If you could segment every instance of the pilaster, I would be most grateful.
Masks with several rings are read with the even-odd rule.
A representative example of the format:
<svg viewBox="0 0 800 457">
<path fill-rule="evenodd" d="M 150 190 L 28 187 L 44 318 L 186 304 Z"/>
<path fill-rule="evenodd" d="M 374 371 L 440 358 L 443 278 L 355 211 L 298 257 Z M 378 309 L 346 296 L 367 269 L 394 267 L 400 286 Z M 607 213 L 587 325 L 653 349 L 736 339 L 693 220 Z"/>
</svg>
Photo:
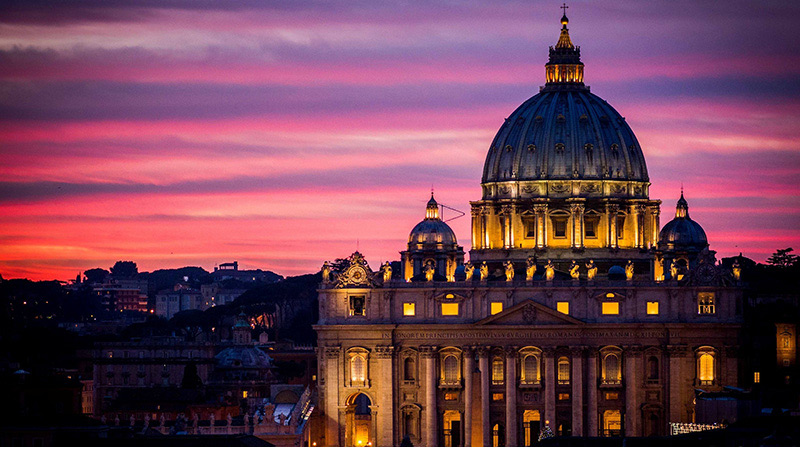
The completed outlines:
<svg viewBox="0 0 800 457">
<path fill-rule="evenodd" d="M 506 390 L 505 394 L 506 406 L 506 446 L 511 447 L 516 447 L 518 434 L 517 407 L 517 387 L 516 364 L 518 351 L 518 347 L 514 346 L 510 346 L 506 348 L 506 357 L 505 366 L 506 370 L 505 377 L 505 386 Z"/>
</svg>

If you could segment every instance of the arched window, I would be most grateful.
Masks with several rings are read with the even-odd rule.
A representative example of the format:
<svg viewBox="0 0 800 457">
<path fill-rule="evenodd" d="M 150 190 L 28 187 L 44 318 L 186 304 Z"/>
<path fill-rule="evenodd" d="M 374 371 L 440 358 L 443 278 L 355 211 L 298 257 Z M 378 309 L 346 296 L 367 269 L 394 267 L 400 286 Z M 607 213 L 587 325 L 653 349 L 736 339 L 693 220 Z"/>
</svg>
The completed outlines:
<svg viewBox="0 0 800 457">
<path fill-rule="evenodd" d="M 447 355 L 444 359 L 444 379 L 445 383 L 455 383 L 459 381 L 458 370 L 458 359 L 453 355 Z"/>
<path fill-rule="evenodd" d="M 620 367 L 619 358 L 617 354 L 607 354 L 603 360 L 603 383 L 608 384 L 619 384 L 621 379 L 620 372 Z"/>
<path fill-rule="evenodd" d="M 415 365 L 413 357 L 406 357 L 404 361 L 404 380 L 411 381 L 415 380 Z"/>
<path fill-rule="evenodd" d="M 562 357 L 558 359 L 558 384 L 570 384 L 570 363 L 568 357 Z"/>
<path fill-rule="evenodd" d="M 534 355 L 527 355 L 523 360 L 523 367 L 522 380 L 527 383 L 538 383 L 540 380 L 540 370 L 539 359 Z"/>
<path fill-rule="evenodd" d="M 715 369 L 714 365 L 715 365 L 714 355 L 710 352 L 703 352 L 699 354 L 698 371 L 699 369 L 698 377 L 701 385 L 710 385 L 714 383 L 715 378 L 714 373 Z"/>
<path fill-rule="evenodd" d="M 502 359 L 498 357 L 493 359 L 492 364 L 492 384 L 502 384 L 504 381 L 504 368 Z"/>
<path fill-rule="evenodd" d="M 648 380 L 659 380 L 659 367 L 658 358 L 654 356 L 650 356 L 647 363 L 648 369 L 647 374 Z"/>
<path fill-rule="evenodd" d="M 364 384 L 366 377 L 365 369 L 366 362 L 363 356 L 357 355 L 352 358 L 351 363 L 351 380 L 353 383 L 357 383 Z"/>
</svg>

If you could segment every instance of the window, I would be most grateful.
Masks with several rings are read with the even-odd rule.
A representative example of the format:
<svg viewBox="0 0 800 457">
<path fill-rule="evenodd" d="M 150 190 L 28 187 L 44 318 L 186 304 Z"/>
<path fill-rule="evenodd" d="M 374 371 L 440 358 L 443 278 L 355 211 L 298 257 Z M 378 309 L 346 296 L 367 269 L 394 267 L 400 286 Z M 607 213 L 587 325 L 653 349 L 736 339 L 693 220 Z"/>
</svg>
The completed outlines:
<svg viewBox="0 0 800 457">
<path fill-rule="evenodd" d="M 567 217 L 553 217 L 552 219 L 554 238 L 566 238 L 567 226 Z"/>
<path fill-rule="evenodd" d="M 602 371 L 604 384 L 619 384 L 621 380 L 620 371 L 620 365 L 619 356 L 616 354 L 607 354 L 603 359 L 603 364 Z"/>
<path fill-rule="evenodd" d="M 536 222 L 534 218 L 525 218 L 524 220 L 525 234 L 525 238 L 532 239 L 536 237 Z"/>
<path fill-rule="evenodd" d="M 698 295 L 698 314 L 715 314 L 715 294 L 712 292 L 699 292 Z"/>
<path fill-rule="evenodd" d="M 590 218 L 585 218 L 584 223 L 584 233 L 586 238 L 597 238 L 597 232 L 598 220 L 595 216 Z"/>
<path fill-rule="evenodd" d="M 492 364 L 492 384 L 503 384 L 504 380 L 504 365 L 502 359 L 498 357 L 493 359 Z"/>
<path fill-rule="evenodd" d="M 603 414 L 603 436 L 607 437 L 620 436 L 621 434 L 621 414 L 619 410 L 606 410 Z"/>
<path fill-rule="evenodd" d="M 715 364 L 714 355 L 710 352 L 699 352 L 698 371 L 698 377 L 701 385 L 713 385 L 715 378 L 714 374 L 715 368 Z"/>
<path fill-rule="evenodd" d="M 602 314 L 607 315 L 619 315 L 619 302 L 602 302 Z"/>
<path fill-rule="evenodd" d="M 659 313 L 659 302 L 657 301 L 648 301 L 646 305 L 646 311 L 648 315 L 658 315 Z"/>
<path fill-rule="evenodd" d="M 365 316 L 365 296 L 349 296 L 350 308 L 350 316 Z"/>
<path fill-rule="evenodd" d="M 648 358 L 647 367 L 648 367 L 647 376 L 648 381 L 654 381 L 659 379 L 659 362 L 657 356 L 651 356 Z"/>
<path fill-rule="evenodd" d="M 561 401 L 568 401 L 570 398 L 570 394 L 568 393 L 559 393 L 557 397 L 558 400 Z"/>
<path fill-rule="evenodd" d="M 248 397 L 248 392 L 247 390 L 243 390 L 242 393 L 242 398 L 245 399 Z"/>
<path fill-rule="evenodd" d="M 619 393 L 617 392 L 609 392 L 605 393 L 605 399 L 608 400 L 618 400 L 619 398 Z"/>
<path fill-rule="evenodd" d="M 569 314 L 569 302 L 563 301 L 561 302 L 557 302 L 557 311 L 564 314 Z"/>
<path fill-rule="evenodd" d="M 492 447 L 505 447 L 505 431 L 503 423 L 495 423 L 492 428 Z"/>
<path fill-rule="evenodd" d="M 570 380 L 570 363 L 568 357 L 562 357 L 558 359 L 557 368 L 558 366 L 558 384 L 562 384 L 564 385 L 569 384 Z"/>
<path fill-rule="evenodd" d="M 522 381 L 526 383 L 540 383 L 540 369 L 539 360 L 537 356 L 533 355 L 528 355 L 524 357 L 522 367 Z"/>
<path fill-rule="evenodd" d="M 415 363 L 413 357 L 406 357 L 403 364 L 404 370 L 404 380 L 409 381 L 415 381 Z"/>
<path fill-rule="evenodd" d="M 351 380 L 353 384 L 364 384 L 366 379 L 365 373 L 366 369 L 366 361 L 364 357 L 360 355 L 355 355 L 351 360 Z"/>
<path fill-rule="evenodd" d="M 624 238 L 624 232 L 625 216 L 623 215 L 618 215 L 617 220 L 616 230 L 617 232 L 617 240 L 618 238 L 620 240 Z"/>
<path fill-rule="evenodd" d="M 760 383 L 760 372 L 754 372 L 754 383 Z"/>
<path fill-rule="evenodd" d="M 461 413 L 458 411 L 449 410 L 443 412 L 443 423 L 444 445 L 446 447 L 459 447 L 462 445 L 461 440 Z"/>
<path fill-rule="evenodd" d="M 524 410 L 523 415 L 524 439 L 524 446 L 528 447 L 534 445 L 538 440 L 540 432 L 540 422 L 541 420 L 539 410 Z"/>
<path fill-rule="evenodd" d="M 499 313 L 502 312 L 503 308 L 503 303 L 501 302 L 492 302 L 490 308 L 491 306 L 491 315 L 494 315 Z"/>
<path fill-rule="evenodd" d="M 495 401 L 503 401 L 504 399 L 504 394 L 502 393 L 493 393 L 492 396 L 492 400 Z"/>
<path fill-rule="evenodd" d="M 403 303 L 403 315 L 406 316 L 415 316 L 415 303 L 413 302 L 405 302 L 407 303 Z"/>
<path fill-rule="evenodd" d="M 444 396 L 445 401 L 457 401 L 458 399 L 458 393 L 456 392 L 446 392 Z"/>
<path fill-rule="evenodd" d="M 442 316 L 458 316 L 459 312 L 459 303 L 442 303 L 441 306 Z"/>
<path fill-rule="evenodd" d="M 447 355 L 444 359 L 443 368 L 444 366 L 444 380 L 443 378 L 445 384 L 454 384 L 459 382 L 459 370 L 458 365 L 459 365 L 457 357 L 453 355 Z"/>
</svg>

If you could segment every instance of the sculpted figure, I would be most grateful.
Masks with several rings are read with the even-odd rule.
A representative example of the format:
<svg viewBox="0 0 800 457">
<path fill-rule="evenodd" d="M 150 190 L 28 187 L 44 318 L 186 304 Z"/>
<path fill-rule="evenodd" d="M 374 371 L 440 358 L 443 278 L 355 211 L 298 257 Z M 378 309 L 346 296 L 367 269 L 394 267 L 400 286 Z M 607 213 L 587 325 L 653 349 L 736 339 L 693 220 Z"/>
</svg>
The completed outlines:
<svg viewBox="0 0 800 457">
<path fill-rule="evenodd" d="M 514 275 L 514 271 L 513 262 L 509 261 L 504 262 L 506 281 L 509 282 L 513 281 Z"/>
<path fill-rule="evenodd" d="M 383 273 L 383 281 L 386 282 L 391 281 L 392 277 L 392 269 L 389 262 L 387 261 L 382 265 L 381 269 Z"/>
<path fill-rule="evenodd" d="M 741 267 L 737 260 L 735 260 L 732 267 L 733 276 L 736 281 L 740 281 L 741 275 Z"/>
<path fill-rule="evenodd" d="M 553 280 L 555 271 L 554 270 L 554 265 L 553 265 L 551 260 L 548 260 L 546 265 L 545 266 L 545 277 L 547 281 L 551 281 Z"/>
<path fill-rule="evenodd" d="M 579 266 L 575 260 L 573 260 L 569 269 L 569 271 L 570 275 L 573 280 L 578 280 L 579 278 Z"/>
<path fill-rule="evenodd" d="M 656 266 L 655 270 L 656 272 L 660 271 L 660 273 L 655 273 L 656 275 L 655 281 L 663 281 L 664 279 L 664 259 L 662 258 L 657 258 L 655 261 Z"/>
<path fill-rule="evenodd" d="M 464 265 L 464 270 L 466 275 L 465 280 L 466 281 L 470 281 L 473 279 L 474 271 L 474 267 L 472 263 L 467 261 Z"/>
<path fill-rule="evenodd" d="M 595 279 L 597 272 L 597 268 L 593 261 L 594 260 L 588 260 L 590 261 L 586 264 L 587 270 L 587 275 L 589 280 L 591 281 Z"/>
<path fill-rule="evenodd" d="M 634 272 L 634 267 L 633 262 L 629 260 L 626 265 L 625 268 L 626 279 L 630 282 L 633 278 Z"/>
<path fill-rule="evenodd" d="M 484 260 L 480 266 L 480 280 L 485 282 L 488 278 L 488 267 L 485 261 Z"/>
<path fill-rule="evenodd" d="M 435 273 L 435 269 L 433 265 L 433 262 L 429 261 L 425 264 L 425 266 L 424 271 L 426 279 L 426 281 L 433 281 L 433 278 Z"/>
<path fill-rule="evenodd" d="M 322 268 L 322 279 L 323 283 L 329 283 L 330 281 L 330 276 L 331 270 L 330 265 L 328 261 L 324 261 Z"/>
<path fill-rule="evenodd" d="M 533 277 L 536 272 L 536 265 L 535 261 L 533 257 L 528 257 L 526 263 L 526 280 L 528 281 L 532 281 Z"/>
<path fill-rule="evenodd" d="M 446 278 L 447 282 L 454 282 L 455 280 L 455 276 L 456 264 L 452 259 L 448 259 L 447 262 L 446 267 L 447 271 Z"/>
<path fill-rule="evenodd" d="M 679 275 L 678 267 L 677 263 L 673 260 L 671 263 L 670 270 L 671 279 L 676 280 L 678 279 L 678 273 Z"/>
</svg>

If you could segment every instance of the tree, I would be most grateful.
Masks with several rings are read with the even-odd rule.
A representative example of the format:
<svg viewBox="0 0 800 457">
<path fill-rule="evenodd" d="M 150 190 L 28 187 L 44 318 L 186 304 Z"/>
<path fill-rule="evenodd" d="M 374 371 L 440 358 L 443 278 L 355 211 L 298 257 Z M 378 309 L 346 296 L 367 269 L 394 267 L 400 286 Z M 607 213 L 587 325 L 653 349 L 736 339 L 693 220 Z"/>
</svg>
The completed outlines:
<svg viewBox="0 0 800 457">
<path fill-rule="evenodd" d="M 186 341 L 195 341 L 203 332 L 209 328 L 207 316 L 204 315 L 203 311 L 197 310 L 184 310 L 175 314 L 169 323 L 185 337 Z"/>
<path fill-rule="evenodd" d="M 84 275 L 88 283 L 93 284 L 98 283 L 102 283 L 109 274 L 109 271 L 101 268 L 95 268 L 84 271 Z"/>
<path fill-rule="evenodd" d="M 135 277 L 138 273 L 138 269 L 136 263 L 132 261 L 117 261 L 114 265 L 110 270 L 112 275 L 117 278 L 131 278 Z"/>
<path fill-rule="evenodd" d="M 794 254 L 791 254 L 794 248 L 787 248 L 785 249 L 778 249 L 766 262 L 771 265 L 784 268 L 798 265 L 799 261 L 798 256 Z"/>
<path fill-rule="evenodd" d="M 188 389 L 196 389 L 202 387 L 202 381 L 199 376 L 197 372 L 197 365 L 193 362 L 189 362 L 184 369 L 184 373 L 183 378 L 181 384 L 181 388 Z"/>
</svg>

